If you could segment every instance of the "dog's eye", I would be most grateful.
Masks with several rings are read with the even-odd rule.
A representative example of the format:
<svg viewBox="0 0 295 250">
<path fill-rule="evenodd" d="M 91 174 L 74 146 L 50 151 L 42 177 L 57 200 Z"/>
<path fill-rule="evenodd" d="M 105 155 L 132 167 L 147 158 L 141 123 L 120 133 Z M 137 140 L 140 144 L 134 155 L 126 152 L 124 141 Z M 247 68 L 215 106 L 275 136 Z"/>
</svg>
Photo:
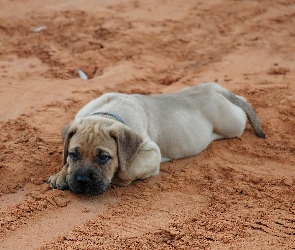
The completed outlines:
<svg viewBox="0 0 295 250">
<path fill-rule="evenodd" d="M 78 159 L 79 156 L 77 151 L 71 151 L 73 152 L 69 152 L 69 155 L 73 161 L 79 160 Z"/>
<path fill-rule="evenodd" d="M 97 156 L 97 159 L 98 163 L 103 164 L 107 163 L 111 158 L 109 155 L 103 152 L 99 152 Z"/>
</svg>

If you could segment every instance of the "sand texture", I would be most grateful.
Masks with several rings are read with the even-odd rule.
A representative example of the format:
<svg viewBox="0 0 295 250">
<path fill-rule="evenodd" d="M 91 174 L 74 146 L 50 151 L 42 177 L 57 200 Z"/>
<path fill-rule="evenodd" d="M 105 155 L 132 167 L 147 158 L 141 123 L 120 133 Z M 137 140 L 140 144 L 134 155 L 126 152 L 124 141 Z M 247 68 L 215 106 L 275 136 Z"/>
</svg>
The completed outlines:
<svg viewBox="0 0 295 250">
<path fill-rule="evenodd" d="M 295 16 L 295 0 L 221 0 L 175 0 L 127 1 L 67 0 L 62 1 L 0 0 L 0 249 L 30 249 L 208 249 L 295 249 Z M 215 81 L 237 94 L 246 97 L 257 113 L 267 139 L 256 138 L 249 122 L 243 135 L 238 138 L 213 142 L 205 151 L 193 157 L 162 163 L 160 175 L 143 181 L 137 181 L 126 187 L 111 186 L 104 194 L 93 197 L 75 195 L 68 191 L 50 190 L 47 183 L 48 177 L 61 169 L 62 159 L 61 129 L 74 118 L 76 112 L 91 100 L 106 92 L 139 93 L 148 95 L 171 92 L 208 81 Z M 87 81 L 79 77 L 78 68 L 87 75 Z"/>
</svg>

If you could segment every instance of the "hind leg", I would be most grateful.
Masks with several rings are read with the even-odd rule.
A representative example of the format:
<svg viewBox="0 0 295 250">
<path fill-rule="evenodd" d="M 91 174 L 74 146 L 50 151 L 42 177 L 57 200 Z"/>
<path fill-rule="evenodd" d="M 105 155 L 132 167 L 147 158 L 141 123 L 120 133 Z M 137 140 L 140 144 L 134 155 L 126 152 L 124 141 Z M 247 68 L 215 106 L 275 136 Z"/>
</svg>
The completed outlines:
<svg viewBox="0 0 295 250">
<path fill-rule="evenodd" d="M 211 136 L 212 140 L 211 138 L 212 141 L 226 138 L 225 136 L 218 134 L 214 132 L 213 132 Z"/>
<path fill-rule="evenodd" d="M 225 138 L 231 138 L 236 137 L 241 135 L 246 127 L 247 117 L 244 111 L 240 108 L 229 101 L 225 99 L 221 100 L 223 101 L 219 101 L 218 110 L 218 112 L 215 112 L 215 116 L 211 118 L 213 123 L 213 127 L 214 133 L 222 137 L 220 138 L 217 135 L 217 139 Z"/>
</svg>

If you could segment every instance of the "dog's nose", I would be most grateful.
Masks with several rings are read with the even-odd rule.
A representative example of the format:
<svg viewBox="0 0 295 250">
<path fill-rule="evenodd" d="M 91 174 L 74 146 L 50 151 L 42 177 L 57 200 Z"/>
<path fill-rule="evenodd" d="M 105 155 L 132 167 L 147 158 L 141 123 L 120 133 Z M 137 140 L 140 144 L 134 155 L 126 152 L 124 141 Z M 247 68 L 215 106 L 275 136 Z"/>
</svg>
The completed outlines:
<svg viewBox="0 0 295 250">
<path fill-rule="evenodd" d="M 87 184 L 91 182 L 91 178 L 86 176 L 77 176 L 76 178 L 76 182 L 83 185 L 83 184 Z"/>
</svg>

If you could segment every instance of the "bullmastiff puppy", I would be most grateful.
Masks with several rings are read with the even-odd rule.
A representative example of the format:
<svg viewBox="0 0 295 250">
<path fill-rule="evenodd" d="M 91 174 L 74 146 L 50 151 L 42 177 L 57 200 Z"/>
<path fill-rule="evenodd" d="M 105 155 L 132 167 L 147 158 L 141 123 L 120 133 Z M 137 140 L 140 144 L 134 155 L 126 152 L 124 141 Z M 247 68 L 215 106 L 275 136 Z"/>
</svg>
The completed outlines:
<svg viewBox="0 0 295 250">
<path fill-rule="evenodd" d="M 261 138 L 265 137 L 256 114 L 244 97 L 235 95 L 216 83 L 205 83 L 197 86 L 189 87 L 174 93 L 151 96 L 136 94 L 131 95 L 116 93 L 107 93 L 92 101 L 82 108 L 76 115 L 75 120 L 63 128 L 62 135 L 64 143 L 63 158 L 63 167 L 61 171 L 49 178 L 50 188 L 63 190 L 68 189 L 77 194 L 101 194 L 107 189 L 111 182 L 123 186 L 130 184 L 135 179 L 145 179 L 159 174 L 160 162 L 196 155 L 205 149 L 212 141 L 225 138 L 231 138 L 239 136 L 243 133 L 248 118 L 256 135 Z"/>
</svg>

